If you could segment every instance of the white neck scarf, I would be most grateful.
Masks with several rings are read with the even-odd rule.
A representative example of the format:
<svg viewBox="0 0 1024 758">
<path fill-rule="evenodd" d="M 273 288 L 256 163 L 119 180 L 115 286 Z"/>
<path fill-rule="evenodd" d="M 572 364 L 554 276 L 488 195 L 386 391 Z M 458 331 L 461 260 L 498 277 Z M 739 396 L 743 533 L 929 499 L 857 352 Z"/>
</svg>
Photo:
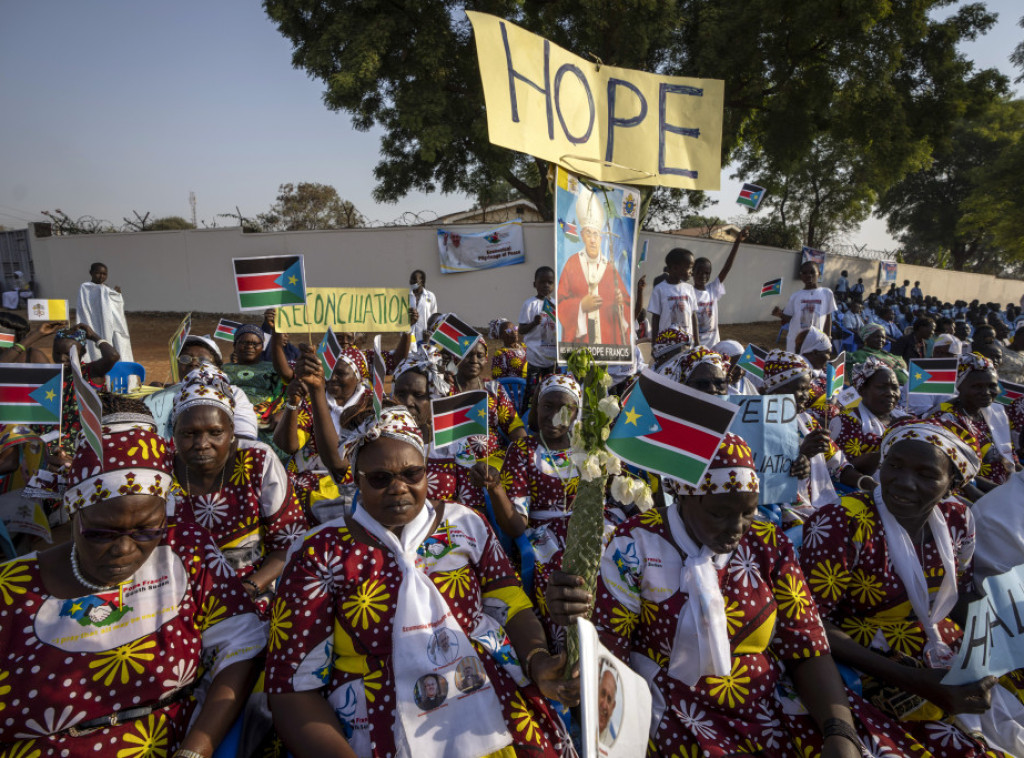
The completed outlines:
<svg viewBox="0 0 1024 758">
<path fill-rule="evenodd" d="M 688 594 L 688 599 L 677 622 L 668 674 L 689 686 L 694 686 L 701 677 L 709 675 L 726 676 L 731 672 L 732 656 L 730 647 L 724 601 L 718 579 L 718 564 L 728 560 L 729 554 L 718 555 L 705 546 L 699 548 L 686 531 L 678 506 L 670 506 L 667 510 L 669 526 L 675 542 L 686 555 L 680 577 L 680 590 Z"/>
<path fill-rule="evenodd" d="M 1013 456 L 1013 445 L 1007 416 L 1004 409 L 996 404 L 993 404 L 980 410 L 989 428 L 993 443 L 999 452 L 1001 458 L 1005 460 L 1010 471 L 1014 471 Z"/>
<path fill-rule="evenodd" d="M 393 624 L 392 662 L 395 680 L 398 715 L 394 729 L 399 755 L 404 757 L 473 758 L 487 755 L 511 744 L 512 740 L 504 721 L 500 703 L 487 676 L 483 686 L 469 693 L 460 693 L 455 684 L 455 669 L 463 658 L 476 658 L 477 654 L 440 592 L 428 576 L 417 567 L 417 548 L 430 534 L 435 518 L 435 509 L 427 501 L 420 513 L 404 527 L 399 537 L 372 518 L 364 508 L 358 509 L 352 517 L 394 555 L 402 575 Z M 436 675 L 447 689 L 442 702 L 425 711 L 416 703 L 417 683 L 428 674 Z M 438 640 L 446 644 L 442 652 Z"/>
<path fill-rule="evenodd" d="M 855 409 L 861 421 L 862 431 L 866 433 L 873 434 L 881 438 L 887 429 L 880 419 L 861 402 Z"/>
<path fill-rule="evenodd" d="M 823 454 L 817 454 L 809 459 L 811 468 L 809 479 L 809 499 L 812 506 L 816 509 L 826 504 L 837 502 L 838 500 L 825 459 Z M 797 418 L 802 441 L 803 437 L 810 433 L 809 418 L 809 413 L 804 410 Z"/>
<path fill-rule="evenodd" d="M 942 563 L 944 576 L 938 592 L 931 604 L 924 571 L 909 535 L 890 512 L 884 502 L 880 485 L 874 490 L 873 497 L 881 518 L 890 559 L 896 573 L 904 585 L 915 614 L 924 627 L 928 640 L 924 652 L 925 662 L 932 668 L 949 667 L 954 657 L 952 651 L 939 635 L 938 624 L 945 619 L 956 603 L 958 596 L 956 570 L 952 541 L 945 518 L 937 506 L 932 509 L 927 522 Z"/>
</svg>

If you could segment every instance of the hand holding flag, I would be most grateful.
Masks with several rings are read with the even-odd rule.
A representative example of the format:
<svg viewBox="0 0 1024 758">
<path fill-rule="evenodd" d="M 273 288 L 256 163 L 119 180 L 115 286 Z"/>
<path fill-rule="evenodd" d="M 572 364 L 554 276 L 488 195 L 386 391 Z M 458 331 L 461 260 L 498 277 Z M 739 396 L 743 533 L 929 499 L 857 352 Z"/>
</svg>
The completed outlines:
<svg viewBox="0 0 1024 758">
<path fill-rule="evenodd" d="M 782 294 L 783 278 L 779 278 L 770 280 L 762 285 L 760 293 L 760 297 L 763 298 Z"/>
<path fill-rule="evenodd" d="M 844 387 L 845 381 L 845 367 L 846 355 L 844 351 L 828 363 L 826 370 L 826 400 L 830 400 Z"/>
</svg>

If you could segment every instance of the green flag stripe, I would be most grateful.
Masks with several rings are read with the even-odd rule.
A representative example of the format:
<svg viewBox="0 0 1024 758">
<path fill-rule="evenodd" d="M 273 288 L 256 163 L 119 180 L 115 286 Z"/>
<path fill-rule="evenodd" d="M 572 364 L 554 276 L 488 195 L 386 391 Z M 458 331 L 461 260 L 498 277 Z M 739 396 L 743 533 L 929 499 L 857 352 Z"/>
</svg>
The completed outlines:
<svg viewBox="0 0 1024 758">
<path fill-rule="evenodd" d="M 5 404 L 0 407 L 0 423 L 23 423 L 27 424 L 36 423 L 57 423 L 60 419 L 39 405 L 23 405 Z"/>
<path fill-rule="evenodd" d="M 909 391 L 910 394 L 955 394 L 956 390 L 954 383 L 938 383 L 926 382 Z"/>
<path fill-rule="evenodd" d="M 286 290 L 282 289 L 278 291 L 257 293 L 239 293 L 240 303 L 241 307 L 245 308 L 268 307 L 282 305 L 304 304 L 305 300 Z"/>
<path fill-rule="evenodd" d="M 639 438 L 617 438 L 609 439 L 607 444 L 610 449 L 628 462 L 643 468 L 689 482 L 694 483 L 702 476 L 708 465 L 706 461 L 673 449 L 669 449 L 649 442 Z"/>
</svg>

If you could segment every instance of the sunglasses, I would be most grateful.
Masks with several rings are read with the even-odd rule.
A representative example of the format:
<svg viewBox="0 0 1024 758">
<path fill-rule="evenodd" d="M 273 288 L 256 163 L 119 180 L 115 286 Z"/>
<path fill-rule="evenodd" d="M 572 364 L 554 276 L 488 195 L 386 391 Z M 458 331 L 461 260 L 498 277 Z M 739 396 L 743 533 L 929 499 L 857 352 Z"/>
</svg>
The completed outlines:
<svg viewBox="0 0 1024 758">
<path fill-rule="evenodd" d="M 389 488 L 393 481 L 397 479 L 408 485 L 415 485 L 420 483 L 423 479 L 426 473 L 426 467 L 421 466 L 407 468 L 397 473 L 385 471 L 368 472 L 360 471 L 358 473 L 365 478 L 368 483 L 372 488 L 383 490 Z"/>
<path fill-rule="evenodd" d="M 84 524 L 84 519 L 79 522 L 79 534 L 88 541 L 100 544 L 109 544 L 126 536 L 137 543 L 146 543 L 160 540 L 167 534 L 166 517 L 160 527 L 128 530 L 116 530 L 87 528 Z"/>
</svg>

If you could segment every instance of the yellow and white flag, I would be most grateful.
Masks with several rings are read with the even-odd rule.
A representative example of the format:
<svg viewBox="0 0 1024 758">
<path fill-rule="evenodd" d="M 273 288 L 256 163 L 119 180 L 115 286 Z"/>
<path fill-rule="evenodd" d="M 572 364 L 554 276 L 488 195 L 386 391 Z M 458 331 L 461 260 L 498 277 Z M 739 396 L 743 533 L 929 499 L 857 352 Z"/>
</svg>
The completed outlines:
<svg viewBox="0 0 1024 758">
<path fill-rule="evenodd" d="M 66 321 L 69 317 L 68 300 L 29 299 L 27 304 L 29 321 Z"/>
</svg>

